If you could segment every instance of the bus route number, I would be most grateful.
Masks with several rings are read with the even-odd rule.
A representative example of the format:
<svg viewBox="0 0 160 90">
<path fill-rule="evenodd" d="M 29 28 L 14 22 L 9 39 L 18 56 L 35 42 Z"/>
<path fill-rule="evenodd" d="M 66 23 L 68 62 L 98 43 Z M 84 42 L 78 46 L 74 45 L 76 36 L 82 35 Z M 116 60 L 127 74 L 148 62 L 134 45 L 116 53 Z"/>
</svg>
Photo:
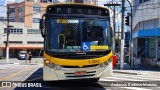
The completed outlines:
<svg viewBox="0 0 160 90">
<path fill-rule="evenodd" d="M 89 64 L 99 64 L 99 60 L 89 60 Z"/>
</svg>

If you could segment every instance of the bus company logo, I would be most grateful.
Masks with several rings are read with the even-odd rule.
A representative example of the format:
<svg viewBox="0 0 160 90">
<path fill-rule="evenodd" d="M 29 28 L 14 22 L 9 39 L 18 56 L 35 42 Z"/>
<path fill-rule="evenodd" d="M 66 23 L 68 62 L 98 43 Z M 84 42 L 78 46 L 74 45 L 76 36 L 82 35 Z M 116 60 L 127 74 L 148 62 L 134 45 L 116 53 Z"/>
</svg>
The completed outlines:
<svg viewBox="0 0 160 90">
<path fill-rule="evenodd" d="M 2 87 L 12 87 L 11 84 L 12 86 L 11 82 L 2 82 Z"/>
<path fill-rule="evenodd" d="M 3 82 L 1 83 L 2 87 L 42 87 L 41 83 L 36 83 L 32 82 L 34 83 L 30 83 L 16 82 Z"/>
</svg>

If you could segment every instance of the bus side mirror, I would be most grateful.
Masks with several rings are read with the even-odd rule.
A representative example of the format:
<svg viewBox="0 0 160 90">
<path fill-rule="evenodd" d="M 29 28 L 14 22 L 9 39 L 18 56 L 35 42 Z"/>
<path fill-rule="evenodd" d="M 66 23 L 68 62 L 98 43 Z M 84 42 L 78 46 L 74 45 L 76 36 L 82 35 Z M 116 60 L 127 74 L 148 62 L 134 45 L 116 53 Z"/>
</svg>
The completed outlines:
<svg viewBox="0 0 160 90">
<path fill-rule="evenodd" d="M 40 19 L 40 28 L 41 30 L 44 29 L 44 22 L 43 24 L 44 20 L 45 19 Z"/>
<path fill-rule="evenodd" d="M 44 19 L 40 19 L 39 29 L 41 30 L 41 34 L 44 39 L 44 34 L 45 26 L 44 21 L 45 23 Z"/>
</svg>

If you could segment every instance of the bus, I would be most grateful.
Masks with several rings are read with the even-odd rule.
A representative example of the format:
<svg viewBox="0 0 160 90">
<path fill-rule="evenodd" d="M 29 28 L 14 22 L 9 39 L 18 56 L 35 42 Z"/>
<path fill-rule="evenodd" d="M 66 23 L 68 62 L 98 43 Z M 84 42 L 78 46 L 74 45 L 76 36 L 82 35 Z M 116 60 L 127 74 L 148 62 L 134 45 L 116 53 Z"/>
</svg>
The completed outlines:
<svg viewBox="0 0 160 90">
<path fill-rule="evenodd" d="M 75 79 L 79 80 L 82 79 L 86 79 L 92 82 L 98 82 L 100 78 L 106 77 L 112 75 L 112 39 L 112 32 L 110 24 L 110 17 L 109 10 L 106 8 L 97 6 L 82 4 L 77 4 L 73 3 L 75 4 L 58 4 L 48 5 L 46 9 L 46 13 L 42 15 L 42 17 L 40 20 L 40 28 L 42 36 L 44 39 L 44 45 L 43 56 L 44 60 L 43 73 L 43 79 L 44 81 L 67 80 L 71 80 Z"/>
</svg>

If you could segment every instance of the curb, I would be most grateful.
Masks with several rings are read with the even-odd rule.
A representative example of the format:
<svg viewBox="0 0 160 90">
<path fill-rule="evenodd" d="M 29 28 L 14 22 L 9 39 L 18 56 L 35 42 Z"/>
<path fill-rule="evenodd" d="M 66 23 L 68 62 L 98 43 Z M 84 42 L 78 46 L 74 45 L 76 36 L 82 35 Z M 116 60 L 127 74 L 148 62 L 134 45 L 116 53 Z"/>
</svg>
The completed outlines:
<svg viewBox="0 0 160 90">
<path fill-rule="evenodd" d="M 12 63 L 2 62 L 4 63 L 0 63 L 1 64 L 9 64 L 22 65 L 43 65 L 43 64 L 31 63 Z"/>
<path fill-rule="evenodd" d="M 138 75 L 142 75 L 139 73 L 130 72 L 120 71 L 113 71 L 113 73 L 118 73 L 125 74 Z"/>
</svg>

